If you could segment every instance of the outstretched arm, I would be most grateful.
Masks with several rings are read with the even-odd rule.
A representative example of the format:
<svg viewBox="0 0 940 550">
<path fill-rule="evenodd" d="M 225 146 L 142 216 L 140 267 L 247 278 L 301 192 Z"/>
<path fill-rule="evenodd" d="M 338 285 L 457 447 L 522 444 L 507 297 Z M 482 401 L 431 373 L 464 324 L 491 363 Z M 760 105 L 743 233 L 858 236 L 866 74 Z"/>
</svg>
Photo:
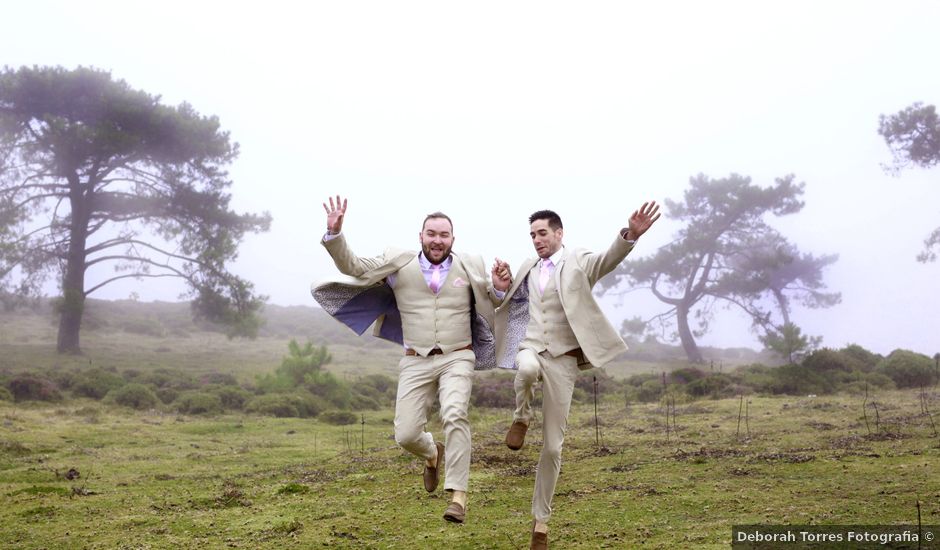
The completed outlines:
<svg viewBox="0 0 940 550">
<path fill-rule="evenodd" d="M 581 259 L 592 286 L 598 280 L 615 269 L 625 257 L 633 249 L 633 243 L 649 229 L 660 217 L 659 208 L 655 201 L 646 202 L 631 215 L 628 221 L 628 227 L 621 229 L 620 234 L 611 247 L 605 253 L 593 253 L 587 254 Z"/>
<path fill-rule="evenodd" d="M 323 203 L 327 216 L 327 234 L 321 242 L 328 252 L 341 273 L 355 277 L 359 277 L 368 272 L 387 263 L 384 255 L 372 258 L 359 258 L 347 245 L 345 239 L 341 232 L 347 206 L 347 200 L 337 195 L 335 202 L 332 196 L 329 200 L 329 207 Z"/>
</svg>

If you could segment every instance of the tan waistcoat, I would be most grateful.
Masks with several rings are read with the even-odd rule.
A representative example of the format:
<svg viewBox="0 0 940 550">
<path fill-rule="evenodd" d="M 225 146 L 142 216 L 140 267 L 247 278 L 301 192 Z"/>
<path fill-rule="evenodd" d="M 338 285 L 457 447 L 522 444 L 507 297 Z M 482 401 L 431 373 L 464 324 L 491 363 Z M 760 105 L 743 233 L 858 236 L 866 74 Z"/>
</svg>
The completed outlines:
<svg viewBox="0 0 940 550">
<path fill-rule="evenodd" d="M 432 293 L 421 271 L 418 258 L 416 258 L 398 271 L 394 289 L 397 305 L 401 314 L 404 343 L 422 356 L 426 356 L 430 350 L 436 347 L 447 353 L 471 344 L 471 289 L 469 285 L 469 277 L 459 261 L 454 260 L 440 290 L 436 295 Z M 462 286 L 454 286 L 458 280 L 462 282 Z"/>
<path fill-rule="evenodd" d="M 553 357 L 557 357 L 567 352 L 579 348 L 579 344 L 565 313 L 558 294 L 554 276 L 550 278 L 543 295 L 539 295 L 539 272 L 540 268 L 538 264 L 529 272 L 528 280 L 529 302 L 529 319 L 525 338 L 519 347 L 531 349 L 537 353 L 547 350 Z"/>
</svg>

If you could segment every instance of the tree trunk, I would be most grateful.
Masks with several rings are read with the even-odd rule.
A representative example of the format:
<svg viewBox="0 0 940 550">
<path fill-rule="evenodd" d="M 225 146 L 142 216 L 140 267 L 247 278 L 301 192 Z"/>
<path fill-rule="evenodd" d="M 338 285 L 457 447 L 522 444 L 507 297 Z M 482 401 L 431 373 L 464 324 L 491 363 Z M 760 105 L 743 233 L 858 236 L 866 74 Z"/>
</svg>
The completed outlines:
<svg viewBox="0 0 940 550">
<path fill-rule="evenodd" d="M 88 199 L 82 189 L 77 177 L 70 178 L 71 227 L 66 267 L 62 285 L 62 300 L 59 307 L 60 318 L 57 342 L 57 352 L 62 353 L 80 354 L 80 331 L 85 298 L 84 288 L 86 249 L 89 216 Z"/>
<path fill-rule="evenodd" d="M 688 316 L 690 305 L 680 304 L 677 308 L 677 326 L 682 346 L 690 362 L 699 364 L 704 363 L 704 359 L 698 347 L 688 323 Z"/>
</svg>

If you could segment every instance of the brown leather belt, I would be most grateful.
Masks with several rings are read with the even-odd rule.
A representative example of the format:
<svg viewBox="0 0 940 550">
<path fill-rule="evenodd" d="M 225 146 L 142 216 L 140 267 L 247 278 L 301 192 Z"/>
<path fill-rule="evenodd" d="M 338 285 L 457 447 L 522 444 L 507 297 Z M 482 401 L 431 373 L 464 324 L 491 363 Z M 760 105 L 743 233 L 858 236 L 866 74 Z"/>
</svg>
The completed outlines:
<svg viewBox="0 0 940 550">
<path fill-rule="evenodd" d="M 582 349 L 580 348 L 576 348 L 576 349 L 566 352 L 562 355 L 571 356 L 580 359 L 583 355 Z"/>
<path fill-rule="evenodd" d="M 440 348 L 434 348 L 426 355 L 429 356 L 440 355 L 444 353 Z M 411 348 L 405 350 L 404 354 L 407 356 L 415 356 L 420 355 L 413 349 L 409 349 Z M 455 352 L 457 351 L 472 350 L 472 345 L 469 345 L 453 350 Z"/>
</svg>

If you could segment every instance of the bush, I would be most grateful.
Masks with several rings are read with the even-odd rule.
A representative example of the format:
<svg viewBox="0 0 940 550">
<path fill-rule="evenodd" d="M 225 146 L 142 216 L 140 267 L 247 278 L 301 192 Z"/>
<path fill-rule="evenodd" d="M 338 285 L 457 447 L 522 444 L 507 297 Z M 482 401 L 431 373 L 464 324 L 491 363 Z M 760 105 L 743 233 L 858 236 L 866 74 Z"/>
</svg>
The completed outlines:
<svg viewBox="0 0 940 550">
<path fill-rule="evenodd" d="M 601 369 L 593 369 L 580 373 L 575 382 L 575 387 L 579 388 L 593 399 L 594 387 L 594 381 L 597 380 L 597 391 L 598 395 L 616 392 L 619 388 L 618 382 L 614 379 L 605 371 Z"/>
<path fill-rule="evenodd" d="M 637 388 L 635 397 L 638 401 L 645 402 L 653 402 L 658 400 L 663 394 L 665 389 L 661 381 L 657 376 L 651 379 L 648 379 Z"/>
<path fill-rule="evenodd" d="M 932 385 L 937 376 L 934 364 L 930 357 L 910 351 L 897 349 L 890 354 L 878 364 L 876 371 L 887 376 L 892 379 L 898 388 L 913 388 Z"/>
<path fill-rule="evenodd" d="M 189 374 L 182 371 L 162 368 L 156 369 L 140 376 L 138 382 L 150 385 L 157 388 L 173 388 L 179 391 L 196 389 L 199 385 Z"/>
<path fill-rule="evenodd" d="M 283 418 L 284 417 L 299 417 L 300 415 L 295 403 L 285 394 L 266 394 L 252 398 L 246 405 L 245 408 L 247 412 Z"/>
<path fill-rule="evenodd" d="M 136 383 L 130 383 L 108 392 L 107 399 L 121 405 L 140 410 L 151 409 L 157 404 L 158 398 L 150 388 L 142 384 Z"/>
<path fill-rule="evenodd" d="M 359 420 L 359 416 L 349 411 L 327 411 L 320 414 L 318 418 L 331 425 L 347 425 L 356 424 Z"/>
<path fill-rule="evenodd" d="M 69 390 L 73 385 L 76 380 L 77 375 L 74 371 L 62 370 L 53 370 L 45 374 L 56 386 L 59 390 Z"/>
<path fill-rule="evenodd" d="M 674 370 L 668 374 L 667 379 L 670 384 L 684 385 L 697 380 L 701 379 L 706 376 L 706 372 L 694 367 L 687 367 Z"/>
<path fill-rule="evenodd" d="M 72 389 L 73 395 L 88 397 L 95 399 L 101 399 L 111 391 L 125 385 L 124 379 L 116 374 L 103 370 L 99 368 L 95 368 L 81 373 L 76 376 Z"/>
<path fill-rule="evenodd" d="M 316 416 L 325 408 L 322 400 L 305 392 L 298 392 L 294 393 L 275 393 L 258 396 L 251 399 L 245 406 L 245 410 L 248 412 L 279 417 L 297 417 L 304 418 Z"/>
<path fill-rule="evenodd" d="M 160 388 L 156 390 L 156 395 L 160 400 L 163 404 L 169 404 L 175 401 L 179 396 L 180 392 L 173 388 L 164 387 L 166 388 Z"/>
<path fill-rule="evenodd" d="M 851 344 L 841 349 L 840 352 L 851 357 L 860 363 L 861 363 L 863 370 L 870 371 L 874 369 L 883 358 L 883 357 L 866 349 L 861 346 L 855 344 Z"/>
<path fill-rule="evenodd" d="M 181 394 L 174 403 L 178 411 L 185 414 L 216 414 L 222 412 L 222 402 L 218 395 L 201 392 L 189 391 Z"/>
<path fill-rule="evenodd" d="M 811 370 L 818 373 L 824 373 L 832 371 L 851 372 L 864 371 L 865 367 L 863 363 L 859 361 L 849 354 L 827 348 L 822 348 L 811 353 L 803 360 L 802 365 Z"/>
<path fill-rule="evenodd" d="M 895 389 L 896 385 L 892 379 L 881 373 L 874 372 L 866 374 L 862 379 L 871 386 L 877 387 L 878 389 L 887 390 Z"/>
<path fill-rule="evenodd" d="M 252 394 L 245 390 L 237 386 L 226 385 L 215 388 L 212 392 L 218 395 L 224 408 L 232 410 L 242 410 L 247 402 L 252 398 Z"/>
<path fill-rule="evenodd" d="M 707 396 L 716 399 L 734 395 L 733 384 L 733 379 L 729 375 L 722 373 L 717 373 L 697 379 L 687 384 L 684 389 L 689 395 L 697 397 L 703 397 Z"/>
<path fill-rule="evenodd" d="M 15 401 L 35 400 L 40 401 L 60 401 L 63 397 L 53 382 L 45 378 L 30 374 L 24 374 L 15 377 L 10 380 L 7 387 L 13 396 Z"/>
<path fill-rule="evenodd" d="M 396 397 L 397 381 L 379 373 L 362 377 L 351 385 L 352 397 L 351 407 L 356 410 L 369 409 L 374 410 L 393 405 Z"/>
<path fill-rule="evenodd" d="M 497 372 L 490 374 L 482 375 L 475 378 L 471 396 L 471 403 L 476 407 L 484 407 L 508 409 L 515 409 L 515 392 L 513 386 L 513 376 Z"/>
<path fill-rule="evenodd" d="M 201 376 L 199 380 L 203 385 L 216 384 L 226 386 L 238 386 L 238 383 L 234 375 L 226 373 L 211 372 Z"/>
<path fill-rule="evenodd" d="M 13 394 L 5 387 L 0 387 L 0 401 L 13 401 L 14 399 Z"/>
<path fill-rule="evenodd" d="M 770 376 L 770 385 L 762 391 L 776 394 L 803 395 L 832 393 L 832 383 L 817 373 L 801 365 L 784 365 L 773 369 L 768 372 Z"/>
<path fill-rule="evenodd" d="M 624 380 L 625 384 L 636 387 L 640 386 L 645 382 L 649 380 L 661 380 L 661 375 L 657 374 L 649 373 L 634 374 Z"/>
</svg>

